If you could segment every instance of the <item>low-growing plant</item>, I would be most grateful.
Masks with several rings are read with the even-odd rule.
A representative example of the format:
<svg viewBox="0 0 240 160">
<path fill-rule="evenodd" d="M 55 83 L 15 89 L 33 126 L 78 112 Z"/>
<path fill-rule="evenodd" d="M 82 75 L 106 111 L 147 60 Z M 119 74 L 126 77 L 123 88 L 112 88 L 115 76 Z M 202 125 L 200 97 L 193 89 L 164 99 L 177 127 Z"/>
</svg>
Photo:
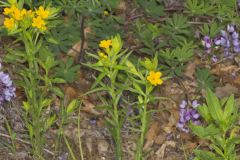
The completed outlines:
<svg viewBox="0 0 240 160">
<path fill-rule="evenodd" d="M 74 81 L 76 79 L 77 73 L 80 68 L 80 66 L 78 65 L 74 65 L 74 62 L 72 58 L 68 58 L 66 62 L 67 63 L 60 63 L 59 67 L 56 67 L 56 76 L 61 78 L 65 80 L 70 83 Z"/>
<path fill-rule="evenodd" d="M 163 4 L 162 4 L 156 0 L 136 0 L 137 4 L 141 7 L 146 14 L 155 18 L 157 18 L 161 16 L 164 16 L 165 14 Z"/>
<path fill-rule="evenodd" d="M 191 16 L 199 16 L 210 15 L 210 16 L 214 14 L 215 12 L 215 8 L 214 6 L 210 4 L 210 1 L 200 0 L 187 0 L 185 4 L 186 11 L 185 12 L 189 14 Z"/>
<path fill-rule="evenodd" d="M 160 29 L 158 25 L 157 24 L 153 24 L 145 22 L 145 23 L 139 20 L 136 21 L 136 26 L 135 35 L 138 39 L 139 40 L 144 44 L 144 47 L 139 50 L 141 52 L 145 54 L 152 55 L 154 55 L 156 51 L 160 49 L 161 45 L 158 41 L 157 43 L 156 40 L 160 35 Z"/>
<path fill-rule="evenodd" d="M 161 26 L 162 30 L 162 34 L 166 36 L 164 40 L 168 42 L 168 44 L 174 47 L 179 45 L 180 44 L 185 40 L 193 37 L 193 33 L 191 29 L 190 25 L 188 22 L 188 21 L 187 17 L 182 14 L 176 14 L 176 13 L 171 17 L 166 20 L 166 23 Z"/>
<path fill-rule="evenodd" d="M 208 88 L 212 90 L 213 90 L 216 85 L 214 81 L 215 79 L 216 78 L 212 75 L 211 74 L 209 70 L 210 69 L 204 68 L 206 69 L 198 69 L 196 70 L 196 74 L 195 74 L 196 76 L 198 88 L 200 90 L 206 90 Z"/>
<path fill-rule="evenodd" d="M 122 50 L 122 46 L 123 44 L 119 35 L 111 39 L 107 40 L 102 40 L 98 46 L 102 49 L 98 53 L 98 55 L 89 53 L 87 54 L 97 60 L 95 64 L 90 63 L 84 64 L 87 66 L 99 72 L 99 74 L 96 78 L 91 91 L 87 94 L 99 91 L 104 91 L 108 93 L 109 99 L 106 99 L 107 105 L 103 108 L 107 111 L 106 119 L 107 125 L 110 132 L 114 140 L 115 144 L 115 151 L 117 160 L 123 160 L 122 147 L 122 142 L 121 131 L 122 127 L 125 117 L 125 110 L 119 107 L 119 102 L 123 92 L 128 86 L 128 80 L 122 81 L 119 78 L 119 72 L 129 70 L 124 65 L 129 56 L 131 52 L 126 53 L 128 49 Z"/>
<path fill-rule="evenodd" d="M 197 149 L 194 152 L 196 156 L 194 160 L 237 160 L 236 154 L 236 150 L 235 146 L 240 143 L 240 137 L 236 133 L 239 129 L 237 122 L 239 116 L 238 107 L 235 102 L 233 94 L 229 97 L 225 98 L 219 100 L 215 94 L 209 89 L 207 89 L 206 104 L 201 105 L 197 107 L 199 112 L 205 121 L 204 125 L 198 125 L 198 126 L 191 124 L 190 126 L 194 134 L 195 134 L 201 138 L 210 141 L 210 145 L 211 150 L 209 151 Z"/>
<path fill-rule="evenodd" d="M 167 75 L 171 77 L 176 76 L 180 76 L 185 68 L 185 65 L 187 61 L 191 59 L 194 54 L 193 50 L 195 47 L 194 43 L 193 42 L 189 42 L 185 41 L 179 44 L 181 45 L 174 49 L 167 49 L 163 51 L 159 51 L 158 54 L 160 63 L 163 64 L 162 67 L 162 69 L 166 74 Z"/>
</svg>

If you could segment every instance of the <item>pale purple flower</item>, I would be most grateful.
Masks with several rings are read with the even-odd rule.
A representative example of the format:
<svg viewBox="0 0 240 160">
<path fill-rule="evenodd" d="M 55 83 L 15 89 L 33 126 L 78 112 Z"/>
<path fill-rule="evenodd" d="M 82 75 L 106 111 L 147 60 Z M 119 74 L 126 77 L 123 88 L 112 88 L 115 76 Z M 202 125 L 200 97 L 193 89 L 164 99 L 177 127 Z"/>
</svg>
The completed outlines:
<svg viewBox="0 0 240 160">
<path fill-rule="evenodd" d="M 212 41 L 210 37 L 208 36 L 204 36 L 203 40 L 202 41 L 203 46 L 207 49 L 210 49 L 212 46 Z"/>
<path fill-rule="evenodd" d="M 229 37 L 228 36 L 227 32 L 223 30 L 219 31 L 221 32 L 221 36 L 225 38 Z"/>
<path fill-rule="evenodd" d="M 211 59 L 215 64 L 218 60 L 217 56 L 215 55 L 213 55 Z"/>
<path fill-rule="evenodd" d="M 9 75 L 3 72 L 0 72 L 0 105 L 2 105 L 5 101 L 9 101 L 13 98 L 15 97 L 15 93 L 16 89 L 13 85 L 12 80 L 11 80 Z"/>
<path fill-rule="evenodd" d="M 215 46 L 216 45 L 221 45 L 222 43 L 222 39 L 221 41 L 222 37 L 218 37 L 214 39 Z"/>
<path fill-rule="evenodd" d="M 200 104 L 196 101 L 198 100 L 193 100 L 192 103 L 192 107 L 195 108 L 197 108 Z"/>
<path fill-rule="evenodd" d="M 186 100 L 183 100 L 180 105 L 180 108 L 185 108 L 187 104 Z"/>
<path fill-rule="evenodd" d="M 227 25 L 227 31 L 231 33 L 235 31 L 234 25 Z"/>
<path fill-rule="evenodd" d="M 236 31 L 232 33 L 232 38 L 234 39 L 238 39 L 239 37 L 239 35 Z"/>
<path fill-rule="evenodd" d="M 189 132 L 188 124 L 191 120 L 195 125 L 195 123 L 198 124 L 200 123 L 198 122 L 200 117 L 200 113 L 199 115 L 198 112 L 195 108 L 191 108 L 187 107 L 187 101 L 183 100 L 179 106 L 180 109 L 179 114 L 179 120 L 177 124 L 177 128 L 184 132 Z M 195 99 L 193 102 L 192 100 L 192 106 L 196 106 L 195 107 L 199 105 Z"/>
</svg>

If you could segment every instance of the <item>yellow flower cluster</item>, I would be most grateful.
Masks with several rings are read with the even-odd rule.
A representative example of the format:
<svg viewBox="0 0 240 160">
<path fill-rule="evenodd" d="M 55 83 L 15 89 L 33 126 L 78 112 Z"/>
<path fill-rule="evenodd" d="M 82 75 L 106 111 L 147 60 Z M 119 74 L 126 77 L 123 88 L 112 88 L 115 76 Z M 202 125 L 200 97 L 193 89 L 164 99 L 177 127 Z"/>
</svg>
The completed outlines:
<svg viewBox="0 0 240 160">
<path fill-rule="evenodd" d="M 112 44 L 112 40 L 103 40 L 101 41 L 100 42 L 99 47 L 106 49 L 108 49 Z"/>
<path fill-rule="evenodd" d="M 32 26 L 43 31 L 46 30 L 46 22 L 43 20 L 46 19 L 50 16 L 50 12 L 47 10 L 45 10 L 43 6 L 41 6 L 33 12 L 32 10 L 20 9 L 13 5 L 13 6 L 6 8 L 4 8 L 4 10 L 3 14 L 10 17 L 4 19 L 4 26 L 9 30 L 14 30 L 12 29 L 17 28 L 18 23 L 21 21 L 25 20 L 25 17 L 27 20 L 27 18 L 31 20 Z"/>
<path fill-rule="evenodd" d="M 163 82 L 161 78 L 162 74 L 161 72 L 150 71 L 150 73 L 148 77 L 147 75 L 147 79 L 152 85 L 156 86 L 157 85 L 161 85 Z"/>
</svg>

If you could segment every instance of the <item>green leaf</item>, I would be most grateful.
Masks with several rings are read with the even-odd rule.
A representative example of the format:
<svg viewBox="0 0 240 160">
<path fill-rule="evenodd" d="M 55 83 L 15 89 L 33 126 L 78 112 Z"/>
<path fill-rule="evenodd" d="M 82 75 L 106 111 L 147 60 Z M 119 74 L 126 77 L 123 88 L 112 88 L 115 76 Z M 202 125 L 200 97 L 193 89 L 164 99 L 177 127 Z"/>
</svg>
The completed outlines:
<svg viewBox="0 0 240 160">
<path fill-rule="evenodd" d="M 28 102 L 24 101 L 23 102 L 23 108 L 26 112 L 27 111 L 30 109 L 30 106 Z"/>
<path fill-rule="evenodd" d="M 55 94 L 60 97 L 63 98 L 64 97 L 64 93 L 62 92 L 60 88 L 56 87 L 52 87 L 50 90 Z"/>
<path fill-rule="evenodd" d="M 54 122 L 55 122 L 57 118 L 56 119 L 56 115 L 55 115 L 51 116 L 51 117 L 47 119 L 47 121 L 46 126 L 47 124 L 46 129 L 47 129 L 52 126 Z"/>
<path fill-rule="evenodd" d="M 78 100 L 72 100 L 68 106 L 67 107 L 67 114 L 68 114 L 72 113 L 77 106 L 78 104 Z"/>
<path fill-rule="evenodd" d="M 213 153 L 209 151 L 198 150 L 194 150 L 194 154 L 201 160 L 222 160 L 222 158 L 217 157 L 216 154 Z"/>
<path fill-rule="evenodd" d="M 213 124 L 211 124 L 205 128 L 203 126 L 193 125 L 191 122 L 190 127 L 192 129 L 193 133 L 202 138 L 211 138 L 209 137 L 217 135 L 221 133 L 220 129 L 216 128 Z"/>
<path fill-rule="evenodd" d="M 209 111 L 213 119 L 216 120 L 217 123 L 219 123 L 223 121 L 224 120 L 223 117 L 223 113 L 221 109 L 221 106 L 219 100 L 213 92 L 209 89 L 207 89 L 207 94 L 206 99 L 208 106 Z"/>
<path fill-rule="evenodd" d="M 234 112 L 235 110 L 236 112 L 235 106 L 236 108 L 234 101 L 234 95 L 231 95 L 228 99 L 226 103 L 223 115 L 223 120 L 227 120 L 227 118 L 229 118 Z"/>
</svg>

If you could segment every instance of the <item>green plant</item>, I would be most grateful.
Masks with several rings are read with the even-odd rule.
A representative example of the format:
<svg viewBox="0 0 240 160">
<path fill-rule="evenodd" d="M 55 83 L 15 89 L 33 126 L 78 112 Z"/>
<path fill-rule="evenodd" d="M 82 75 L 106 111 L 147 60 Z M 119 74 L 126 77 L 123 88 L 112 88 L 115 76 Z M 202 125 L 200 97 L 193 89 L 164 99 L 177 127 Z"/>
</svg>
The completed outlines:
<svg viewBox="0 0 240 160">
<path fill-rule="evenodd" d="M 150 16 L 157 18 L 158 17 L 165 15 L 164 8 L 162 4 L 161 5 L 159 1 L 158 3 L 156 0 L 136 0 L 137 4 L 142 8 L 143 8 L 144 12 Z"/>
<path fill-rule="evenodd" d="M 106 102 L 108 102 L 107 106 L 104 108 L 107 112 L 106 121 L 110 132 L 114 140 L 115 144 L 116 160 L 123 160 L 122 149 L 122 143 L 121 130 L 125 116 L 124 113 L 125 113 L 123 109 L 119 107 L 119 102 L 123 92 L 127 88 L 128 84 L 128 80 L 122 81 L 124 82 L 120 81 L 119 76 L 120 72 L 128 69 L 124 65 L 131 52 L 127 53 L 127 49 L 122 51 L 122 46 L 123 44 L 119 35 L 111 39 L 101 41 L 99 45 L 102 50 L 103 51 L 99 51 L 98 55 L 89 53 L 87 54 L 97 60 L 97 62 L 93 64 L 91 63 L 84 64 L 87 66 L 99 72 L 99 74 L 96 78 L 94 83 L 92 87 L 94 89 L 87 94 L 99 91 L 106 91 L 110 97 Z M 108 82 L 104 84 L 104 78 Z"/>
<path fill-rule="evenodd" d="M 43 33 L 47 33 L 48 28 L 55 26 L 53 20 L 55 19 L 59 11 L 55 8 L 49 6 L 45 8 L 41 6 L 33 12 L 23 9 L 24 1 L 9 0 L 5 5 L 10 7 L 4 8 L 4 13 L 6 16 L 3 29 L 10 35 L 18 39 L 14 42 L 18 42 L 24 45 L 17 48 L 6 48 L 9 53 L 4 60 L 15 66 L 17 76 L 18 74 L 19 79 L 17 83 L 24 91 L 26 99 L 23 103 L 23 116 L 27 130 L 29 134 L 29 138 L 32 146 L 32 152 L 35 159 L 43 159 L 43 148 L 45 141 L 44 135 L 52 124 L 56 121 L 56 115 L 51 112 L 46 112 L 47 108 L 53 103 L 53 95 L 57 95 L 61 97 L 63 95 L 60 89 L 55 85 L 59 83 L 65 83 L 65 80 L 54 76 L 50 73 L 57 64 L 53 55 L 48 56 L 44 58 L 40 56 L 40 49 L 44 46 L 42 46 L 44 39 Z"/>
<path fill-rule="evenodd" d="M 189 42 L 185 41 L 181 43 L 180 42 L 180 46 L 174 49 L 170 50 L 171 49 L 167 49 L 164 51 L 159 51 L 158 54 L 161 63 L 163 64 L 162 69 L 167 75 L 171 77 L 173 76 L 177 76 L 181 75 L 182 72 L 185 67 L 186 62 L 194 55 L 193 48 L 194 50 L 195 46 L 193 42 Z"/>
<path fill-rule="evenodd" d="M 76 79 L 77 71 L 79 70 L 80 66 L 81 65 L 74 65 L 74 62 L 72 58 L 68 58 L 66 62 L 67 63 L 60 63 L 60 66 L 58 67 L 56 67 L 56 76 L 62 78 L 67 82 L 71 83 L 72 82 Z"/>
<path fill-rule="evenodd" d="M 214 6 L 210 4 L 210 1 L 202 0 L 187 0 L 185 4 L 185 8 L 188 10 L 184 11 L 189 14 L 191 15 L 189 16 L 197 16 L 210 15 L 210 16 L 214 15 L 215 11 L 215 7 Z"/>
<path fill-rule="evenodd" d="M 199 112 L 205 121 L 207 123 L 203 126 L 196 126 L 192 124 L 190 126 L 194 134 L 195 134 L 201 138 L 210 141 L 210 145 L 211 151 L 207 151 L 196 149 L 194 152 L 196 156 L 195 160 L 207 160 L 205 159 L 214 160 L 237 160 L 235 146 L 240 143 L 240 137 L 236 133 L 237 130 L 239 130 L 239 126 L 237 125 L 237 121 L 239 116 L 237 104 L 236 106 L 233 94 L 230 97 L 219 100 L 210 89 L 207 89 L 206 101 L 207 103 L 202 105 L 197 108 Z"/>
<path fill-rule="evenodd" d="M 138 116 L 133 118 L 139 120 L 140 120 L 141 124 L 138 129 L 133 129 L 136 130 L 140 132 L 140 136 L 138 140 L 136 152 L 135 156 L 135 160 L 140 160 L 144 159 L 143 149 L 144 141 L 146 133 L 147 132 L 151 114 L 150 113 L 154 111 L 147 108 L 148 104 L 159 98 L 152 95 L 152 93 L 154 89 L 158 85 L 160 85 L 164 82 L 161 78 L 161 72 L 157 71 L 158 69 L 157 70 L 158 63 L 157 56 L 152 60 L 146 58 L 145 61 L 140 61 L 141 67 L 136 68 L 133 63 L 129 62 L 131 61 L 126 61 L 126 65 L 129 69 L 128 70 L 128 76 L 132 83 L 131 87 L 128 88 L 129 91 L 135 94 L 136 94 L 137 98 L 137 108 L 139 111 L 139 115 L 136 115 Z"/>
<path fill-rule="evenodd" d="M 162 25 L 162 35 L 163 33 L 166 37 L 165 41 L 168 41 L 171 46 L 176 46 L 183 42 L 185 39 L 192 38 L 193 36 L 193 34 L 191 30 L 190 25 L 188 22 L 188 21 L 187 17 L 181 14 L 176 14 L 175 12 L 172 17 L 167 19 L 165 24 Z"/>
<path fill-rule="evenodd" d="M 221 28 L 219 27 L 217 23 L 213 22 L 214 23 L 207 24 L 205 23 L 201 28 L 200 26 L 200 31 L 202 35 L 207 35 L 211 37 L 211 38 L 216 37 L 216 36 L 220 31 Z"/>
<path fill-rule="evenodd" d="M 197 69 L 196 72 L 195 76 L 196 74 L 198 89 L 200 90 L 204 89 L 204 90 L 208 88 L 212 90 L 213 90 L 215 86 L 215 81 L 214 83 L 215 78 L 212 74 L 211 76 L 209 69 L 205 68 L 203 69 Z"/>
<path fill-rule="evenodd" d="M 156 41 L 156 38 L 160 36 L 160 30 L 158 26 L 158 25 L 145 22 L 146 23 L 139 21 L 141 20 L 137 20 L 136 23 L 136 27 L 135 34 L 139 41 L 140 40 L 144 45 L 144 47 L 140 49 L 140 52 L 150 55 L 154 55 L 157 49 L 158 50 L 161 46 L 161 44 L 158 44 L 154 41 Z"/>
</svg>

